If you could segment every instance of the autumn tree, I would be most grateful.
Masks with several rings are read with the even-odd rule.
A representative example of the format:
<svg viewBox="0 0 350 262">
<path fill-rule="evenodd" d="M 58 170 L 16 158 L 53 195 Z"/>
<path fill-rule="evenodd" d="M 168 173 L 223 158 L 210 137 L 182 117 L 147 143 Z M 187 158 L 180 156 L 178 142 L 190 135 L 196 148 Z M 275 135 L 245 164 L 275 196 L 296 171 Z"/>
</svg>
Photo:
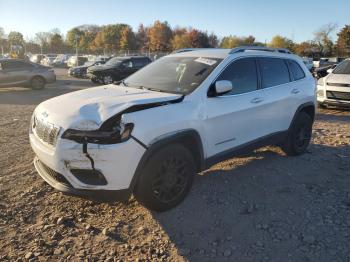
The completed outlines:
<svg viewBox="0 0 350 262">
<path fill-rule="evenodd" d="M 185 28 L 176 27 L 173 31 L 173 37 L 171 40 L 171 46 L 173 50 L 185 48 L 190 48 L 191 46 L 188 30 Z"/>
<path fill-rule="evenodd" d="M 218 38 L 214 33 L 211 33 L 208 37 L 209 46 L 213 48 L 216 48 L 217 47 L 219 43 Z"/>
<path fill-rule="evenodd" d="M 347 55 L 347 57 L 350 53 L 350 25 L 345 25 L 337 35 L 338 37 L 336 44 L 337 51 L 339 55 Z"/>
<path fill-rule="evenodd" d="M 223 37 L 220 44 L 221 49 L 222 48 L 234 48 L 240 46 L 254 45 L 255 43 L 255 37 L 250 35 L 251 36 L 245 37 L 241 37 L 235 36 L 229 35 L 231 36 Z"/>
<path fill-rule="evenodd" d="M 120 32 L 119 47 L 122 50 L 132 50 L 136 49 L 136 39 L 135 35 L 130 26 L 124 26 L 126 27 L 122 28 Z"/>
<path fill-rule="evenodd" d="M 72 48 L 80 47 L 80 41 L 83 36 L 84 36 L 84 32 L 77 28 L 73 28 L 67 32 L 66 39 L 67 44 Z"/>
<path fill-rule="evenodd" d="M 190 43 L 190 47 L 195 48 L 208 48 L 209 46 L 209 41 L 207 33 L 196 29 L 191 29 L 188 33 Z"/>
<path fill-rule="evenodd" d="M 331 38 L 331 34 L 336 30 L 337 26 L 338 25 L 334 23 L 330 23 L 323 26 L 316 31 L 314 33 L 314 38 L 315 42 L 319 45 L 320 51 L 324 56 L 328 56 L 332 54 L 333 52 L 333 46 L 334 46 L 333 42 Z"/>
<path fill-rule="evenodd" d="M 104 52 L 104 45 L 102 31 L 101 31 L 97 33 L 94 39 L 90 45 L 89 44 L 89 49 L 95 52 L 100 53 Z"/>
<path fill-rule="evenodd" d="M 166 22 L 161 22 L 157 20 L 149 29 L 149 49 L 152 51 L 168 51 L 171 49 L 171 45 L 170 41 L 172 37 L 172 31 L 168 23 Z"/>
<path fill-rule="evenodd" d="M 149 32 L 149 28 L 145 27 L 142 23 L 139 26 L 135 38 L 136 36 L 136 45 L 139 50 L 143 51 L 147 51 L 149 47 L 149 36 L 148 38 Z"/>
<path fill-rule="evenodd" d="M 314 56 L 319 54 L 319 49 L 317 45 L 314 41 L 304 41 L 304 42 L 297 44 L 294 45 L 294 52 L 300 56 L 314 57 Z"/>
<path fill-rule="evenodd" d="M 59 53 L 63 52 L 64 48 L 64 42 L 61 35 L 57 33 L 55 33 L 50 37 L 49 44 L 50 52 Z"/>
<path fill-rule="evenodd" d="M 278 35 L 275 35 L 268 44 L 269 47 L 276 48 L 286 48 L 292 51 L 294 50 L 294 42 L 292 40 L 282 36 Z"/>
<path fill-rule="evenodd" d="M 11 31 L 8 36 L 8 41 L 9 45 L 14 45 L 23 46 L 24 42 L 24 40 L 23 36 L 20 32 L 12 31 Z"/>
<path fill-rule="evenodd" d="M 85 52 L 93 51 L 92 48 L 93 45 L 92 44 L 97 35 L 98 34 L 94 31 L 84 31 L 84 32 L 83 36 L 82 34 L 79 40 L 79 49 Z"/>
</svg>

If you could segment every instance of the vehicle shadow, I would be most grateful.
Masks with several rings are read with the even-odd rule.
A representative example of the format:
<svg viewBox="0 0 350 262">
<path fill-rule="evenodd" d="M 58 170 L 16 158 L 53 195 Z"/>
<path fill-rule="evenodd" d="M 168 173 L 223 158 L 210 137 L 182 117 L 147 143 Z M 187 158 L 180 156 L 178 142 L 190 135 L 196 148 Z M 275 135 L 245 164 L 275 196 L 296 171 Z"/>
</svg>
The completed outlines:
<svg viewBox="0 0 350 262">
<path fill-rule="evenodd" d="M 226 161 L 197 176 L 192 191 L 183 203 L 168 212 L 152 214 L 175 245 L 179 254 L 189 261 L 287 261 L 289 256 L 293 257 L 293 261 L 305 261 L 308 257 L 297 248 L 305 245 L 302 235 L 306 233 L 314 235 L 320 245 L 325 236 L 323 232 L 308 226 L 316 221 L 308 214 L 315 214 L 315 220 L 327 204 L 321 201 L 329 201 L 327 193 L 331 190 L 347 191 L 350 185 L 350 177 L 345 171 L 350 169 L 350 146 L 331 147 L 312 143 L 307 154 L 296 157 L 287 157 L 279 148 L 269 147 L 261 149 L 246 155 Z M 322 259 L 311 256 L 311 261 L 330 261 L 328 250 L 318 251 Z"/>
</svg>

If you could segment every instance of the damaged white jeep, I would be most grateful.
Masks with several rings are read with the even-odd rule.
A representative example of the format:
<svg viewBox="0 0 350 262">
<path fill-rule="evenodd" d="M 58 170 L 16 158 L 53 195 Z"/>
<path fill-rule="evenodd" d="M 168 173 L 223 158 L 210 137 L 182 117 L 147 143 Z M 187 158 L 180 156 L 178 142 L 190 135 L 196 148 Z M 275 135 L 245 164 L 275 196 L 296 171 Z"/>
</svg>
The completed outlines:
<svg viewBox="0 0 350 262">
<path fill-rule="evenodd" d="M 33 113 L 30 130 L 30 141 L 36 156 L 34 164 L 41 177 L 53 187 L 66 193 L 101 200 L 126 200 L 133 193 L 138 201 L 152 210 L 165 211 L 179 204 L 189 192 L 195 174 L 218 162 L 232 157 L 244 151 L 271 144 L 280 146 L 289 155 L 299 155 L 305 151 L 310 141 L 315 111 L 315 81 L 299 57 L 279 50 L 255 47 L 241 47 L 233 49 L 211 49 L 181 50 L 154 62 L 119 83 L 74 92 L 50 99 L 40 104 Z"/>
</svg>

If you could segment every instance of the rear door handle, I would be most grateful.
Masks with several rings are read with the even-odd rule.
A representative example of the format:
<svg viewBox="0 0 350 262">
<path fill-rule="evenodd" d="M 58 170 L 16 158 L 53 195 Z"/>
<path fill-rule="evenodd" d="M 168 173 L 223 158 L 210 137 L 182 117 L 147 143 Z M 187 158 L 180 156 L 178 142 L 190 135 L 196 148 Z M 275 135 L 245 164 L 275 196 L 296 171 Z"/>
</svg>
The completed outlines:
<svg viewBox="0 0 350 262">
<path fill-rule="evenodd" d="M 263 98 L 257 97 L 253 99 L 252 98 L 251 103 L 252 103 L 256 104 L 262 102 L 263 100 Z"/>
<path fill-rule="evenodd" d="M 296 89 L 292 89 L 291 93 L 294 94 L 298 94 L 300 91 L 301 90 L 294 88 Z"/>
</svg>

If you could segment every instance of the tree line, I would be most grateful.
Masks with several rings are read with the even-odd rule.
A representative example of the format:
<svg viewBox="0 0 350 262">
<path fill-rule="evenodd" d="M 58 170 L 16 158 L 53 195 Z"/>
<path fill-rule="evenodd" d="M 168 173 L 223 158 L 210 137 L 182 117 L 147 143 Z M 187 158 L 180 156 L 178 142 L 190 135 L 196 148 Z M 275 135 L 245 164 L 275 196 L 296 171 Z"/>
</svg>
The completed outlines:
<svg viewBox="0 0 350 262">
<path fill-rule="evenodd" d="M 338 25 L 331 23 L 323 26 L 314 32 L 314 38 L 300 43 L 297 43 L 286 37 L 279 35 L 274 36 L 269 42 L 257 42 L 254 36 L 250 35 L 246 36 L 239 36 L 233 35 L 225 36 L 220 39 L 213 33 L 189 27 L 178 27 L 172 28 L 167 22 L 155 21 L 152 25 L 148 26 L 140 24 L 136 31 L 129 25 L 120 23 L 100 26 L 94 25 L 84 25 L 73 28 L 64 36 L 58 29 L 54 29 L 48 32 L 38 32 L 33 39 L 28 39 L 24 40 L 23 36 L 20 32 L 12 31 L 7 36 L 0 26 L 0 45 L 3 52 L 9 52 L 15 47 L 25 49 L 25 51 L 35 53 L 74 53 L 76 49 L 81 53 L 108 54 L 116 53 L 127 50 L 133 50 L 143 52 L 169 52 L 176 49 L 187 48 L 206 48 L 211 47 L 232 48 L 243 45 L 257 45 L 282 48 L 287 48 L 301 56 L 329 56 L 334 55 L 345 56 L 349 56 L 350 52 L 350 25 L 345 25 L 337 34 L 337 40 L 333 42 L 331 36 L 335 31 Z"/>
</svg>

